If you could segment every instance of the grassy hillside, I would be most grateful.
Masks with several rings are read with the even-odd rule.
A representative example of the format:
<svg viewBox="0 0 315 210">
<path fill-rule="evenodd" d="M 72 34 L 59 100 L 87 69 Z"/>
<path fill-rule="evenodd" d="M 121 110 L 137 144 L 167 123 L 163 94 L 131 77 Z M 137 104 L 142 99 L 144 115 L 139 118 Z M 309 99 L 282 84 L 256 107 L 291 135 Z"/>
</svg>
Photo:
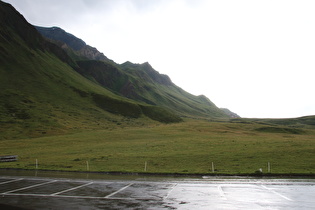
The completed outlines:
<svg viewBox="0 0 315 210">
<path fill-rule="evenodd" d="M 151 103 L 170 108 L 181 115 L 186 116 L 213 117 L 227 117 L 224 113 L 213 104 L 210 100 L 203 96 L 195 96 L 185 91 L 174 84 L 172 82 L 168 76 L 159 74 L 156 70 L 153 69 L 149 63 L 139 64 L 135 64 L 128 62 L 121 65 L 121 67 L 128 74 L 133 78 L 132 83 L 134 87 L 134 91 L 135 93 Z"/>
<path fill-rule="evenodd" d="M 69 66 L 61 61 L 54 55 L 51 52 L 29 49 L 21 40 L 16 47 L 10 43 L 1 43 L 1 47 L 10 47 L 10 54 L 7 54 L 10 60 L 1 61 L 0 70 L 0 81 L 1 89 L 0 100 L 2 132 L 6 132 L 10 136 L 28 135 L 35 136 L 45 132 L 57 132 L 67 129 L 72 129 L 85 126 L 90 127 L 94 127 L 96 122 L 106 125 L 106 120 L 111 118 L 109 114 L 97 109 L 90 99 L 83 93 L 92 92 L 108 95 L 114 97 L 112 93 L 96 86 L 78 74 Z M 20 39 L 17 36 L 15 40 Z"/>
<path fill-rule="evenodd" d="M 103 130 L 86 132 L 78 134 L 31 139 L 11 140 L 2 141 L 2 147 L 6 154 L 19 155 L 19 161 L 1 164 L 0 168 L 12 168 L 35 169 L 35 159 L 39 160 L 39 169 L 81 171 L 87 171 L 86 161 L 88 161 L 90 171 L 99 171 L 108 172 L 112 171 L 127 172 L 144 172 L 144 165 L 147 161 L 147 173 L 175 173 L 223 174 L 258 174 L 258 170 L 262 168 L 264 174 L 269 174 L 267 165 L 269 161 L 271 168 L 271 174 L 297 174 L 314 175 L 315 171 L 314 155 L 315 151 L 315 131 L 306 129 L 301 134 L 257 132 L 257 129 L 269 126 L 254 123 L 250 124 L 221 122 L 210 122 L 198 120 L 190 120 L 181 123 L 138 128 L 114 129 L 110 131 Z M 212 161 L 214 165 L 214 173 L 212 171 Z"/>
<path fill-rule="evenodd" d="M 117 95 L 93 82 L 85 78 L 73 69 L 78 67 L 73 60 L 59 47 L 43 39 L 34 27 L 27 23 L 25 19 L 10 5 L 0 1 L 0 91 L 0 109 L 1 113 L 0 124 L 1 138 L 20 138 L 29 136 L 33 137 L 50 134 L 51 135 L 67 132 L 72 130 L 112 128 L 118 126 L 133 126 L 142 125 L 145 123 L 153 123 L 149 118 L 157 114 L 158 109 L 158 115 L 164 116 L 162 122 L 177 122 L 182 119 L 167 111 L 133 101 Z M 146 107 L 145 112 L 152 109 L 152 114 L 146 116 L 142 110 L 142 107 Z M 169 115 L 164 115 L 164 111 Z M 137 111 L 136 115 L 133 111 Z"/>
<path fill-rule="evenodd" d="M 158 72 L 151 67 L 149 63 L 139 64 L 134 64 L 130 62 L 127 62 L 121 65 L 116 64 L 116 65 L 111 62 L 105 62 L 89 60 L 77 61 L 77 62 L 80 67 L 77 71 L 92 81 L 105 87 L 120 95 L 142 102 L 153 105 L 157 105 L 171 110 L 181 116 L 192 117 L 228 118 L 228 115 L 217 107 L 209 99 L 204 96 L 195 96 L 189 93 L 172 83 L 172 82 L 168 76 L 159 74 Z"/>
<path fill-rule="evenodd" d="M 0 168 L 35 169 L 35 160 L 39 160 L 39 169 L 58 170 L 87 171 L 86 162 L 88 162 L 90 171 L 144 172 L 144 163 L 147 162 L 147 173 L 181 173 L 218 174 L 255 174 L 259 168 L 263 168 L 263 173 L 267 173 L 267 163 L 271 163 L 271 173 L 278 173 L 314 175 L 315 171 L 315 116 L 310 116 L 291 119 L 227 119 L 210 100 L 203 96 L 193 96 L 174 85 L 166 75 L 161 75 L 148 64 L 133 64 L 129 62 L 122 65 L 117 65 L 110 62 L 104 62 L 83 60 L 79 62 L 75 61 L 56 45 L 43 39 L 31 25 L 9 5 L 0 1 L 0 136 L 1 146 L 0 155 L 19 155 L 19 161 L 1 163 Z M 181 119 L 175 113 L 190 117 Z M 212 173 L 212 162 L 215 167 Z"/>
<path fill-rule="evenodd" d="M 137 64 L 126 62 L 120 65 L 108 59 L 103 59 L 99 61 L 88 53 L 85 57 L 82 57 L 81 48 L 86 45 L 82 40 L 72 35 L 57 27 L 48 28 L 40 27 L 36 27 L 41 34 L 47 38 L 56 42 L 61 46 L 65 46 L 67 53 L 76 60 L 79 68 L 75 68 L 79 73 L 92 81 L 122 96 L 152 105 L 157 105 L 168 109 L 182 116 L 197 117 L 228 118 L 228 114 L 218 108 L 208 99 L 204 96 L 195 96 L 188 93 L 172 83 L 171 79 L 166 75 L 159 74 L 156 70 L 153 69 L 149 63 Z"/>
</svg>

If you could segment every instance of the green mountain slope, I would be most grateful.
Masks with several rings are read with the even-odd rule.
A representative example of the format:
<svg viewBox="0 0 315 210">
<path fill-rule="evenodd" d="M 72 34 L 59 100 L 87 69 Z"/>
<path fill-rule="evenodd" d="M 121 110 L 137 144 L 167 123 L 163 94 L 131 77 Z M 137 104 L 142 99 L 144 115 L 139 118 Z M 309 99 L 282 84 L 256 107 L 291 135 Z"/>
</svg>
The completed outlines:
<svg viewBox="0 0 315 210">
<path fill-rule="evenodd" d="M 148 101 L 154 104 L 161 106 L 166 107 L 181 115 L 187 116 L 200 117 L 223 118 L 228 116 L 212 103 L 207 97 L 203 96 L 195 96 L 185 91 L 179 87 L 172 83 L 172 82 L 168 76 L 159 74 L 156 70 L 153 69 L 149 63 L 137 64 L 127 62 L 123 64 L 122 63 L 121 68 L 134 80 L 130 80 L 132 84 L 131 84 L 134 94 L 132 95 L 138 95 L 132 98 L 145 101 Z M 142 97 L 140 99 L 136 97 L 138 96 Z"/>
<path fill-rule="evenodd" d="M 76 70 L 81 74 L 92 81 L 116 93 L 131 99 L 153 105 L 157 105 L 169 109 L 182 116 L 193 117 L 228 118 L 228 115 L 222 110 L 215 106 L 209 99 L 204 96 L 195 96 L 190 94 L 174 84 L 167 75 L 159 74 L 149 63 L 137 64 L 126 62 L 120 65 L 110 60 L 102 60 L 102 62 L 87 56 L 84 58 L 83 54 L 78 51 L 85 43 L 80 39 L 70 34 L 59 28 L 55 27 L 50 28 L 36 27 L 41 34 L 47 38 L 56 42 L 59 42 L 61 46 L 68 45 L 67 51 L 69 55 L 76 59 L 79 66 Z"/>
<path fill-rule="evenodd" d="M 80 67 L 58 46 L 45 40 L 11 5 L 0 1 L 0 114 L 0 125 L 1 138 L 7 138 L 56 134 L 71 130 L 107 128 L 117 126 L 126 126 L 145 123 L 151 119 L 163 122 L 177 122 L 181 119 L 167 110 L 133 101 L 117 95 L 80 75 L 74 69 Z"/>
</svg>

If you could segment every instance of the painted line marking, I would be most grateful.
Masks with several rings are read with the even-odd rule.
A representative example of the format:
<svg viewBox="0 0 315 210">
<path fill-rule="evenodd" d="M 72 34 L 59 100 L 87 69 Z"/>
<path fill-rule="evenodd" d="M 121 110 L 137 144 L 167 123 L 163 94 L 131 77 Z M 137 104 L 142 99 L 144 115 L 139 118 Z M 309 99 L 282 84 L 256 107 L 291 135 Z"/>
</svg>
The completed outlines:
<svg viewBox="0 0 315 210">
<path fill-rule="evenodd" d="M 263 185 L 260 186 L 265 189 L 266 189 L 275 194 L 289 201 L 293 201 L 293 200 L 275 191 L 274 190 Z"/>
<path fill-rule="evenodd" d="M 227 200 L 227 198 L 223 190 L 221 185 L 218 185 L 217 188 L 219 192 L 221 198 L 225 200 Z"/>
<path fill-rule="evenodd" d="M 14 193 L 10 193 L 2 196 L 23 196 L 40 197 L 52 197 L 63 198 L 67 198 L 90 199 L 99 199 L 116 200 L 140 200 L 142 199 L 130 198 L 119 197 L 111 198 L 100 197 L 88 196 L 81 196 L 63 195 L 59 195 L 41 194 L 34 194 Z M 146 198 L 145 200 L 147 200 Z"/>
<path fill-rule="evenodd" d="M 22 178 L 18 179 L 16 179 L 8 181 L 7 181 L 0 183 L 0 185 L 9 183 L 19 181 L 24 179 Z"/>
<path fill-rule="evenodd" d="M 55 196 L 59 194 L 60 194 L 74 190 L 79 189 L 79 188 L 87 186 L 93 184 L 93 182 L 90 182 L 79 186 L 64 190 L 56 193 L 50 194 L 50 196 Z"/>
<path fill-rule="evenodd" d="M 178 184 L 177 183 L 175 184 L 174 185 L 170 191 L 168 193 L 163 199 L 167 199 L 172 192 L 177 186 Z"/>
<path fill-rule="evenodd" d="M 76 196 L 62 195 L 58 195 L 42 194 L 33 194 L 17 193 L 11 193 L 6 195 L 7 196 L 26 196 L 43 197 L 58 197 L 75 198 L 82 198 L 99 199 L 103 199 L 103 197 L 99 197 L 87 196 Z"/>
<path fill-rule="evenodd" d="M 58 180 L 53 180 L 48 182 L 47 182 L 34 185 L 26 187 L 13 190 L 11 190 L 0 194 L 6 194 L 14 192 L 23 190 L 32 188 L 44 185 L 55 182 Z"/>
<path fill-rule="evenodd" d="M 107 198 L 111 197 L 116 194 L 124 190 L 133 184 L 135 183 L 131 183 L 126 186 L 108 195 L 103 198 Z"/>
</svg>

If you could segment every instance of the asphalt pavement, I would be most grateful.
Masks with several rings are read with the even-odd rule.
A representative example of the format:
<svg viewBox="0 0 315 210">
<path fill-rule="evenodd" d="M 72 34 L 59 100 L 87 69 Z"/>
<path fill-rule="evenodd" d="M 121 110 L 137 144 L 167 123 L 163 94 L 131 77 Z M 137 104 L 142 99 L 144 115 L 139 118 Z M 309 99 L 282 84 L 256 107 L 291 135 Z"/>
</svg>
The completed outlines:
<svg viewBox="0 0 315 210">
<path fill-rule="evenodd" d="M 234 178 L 206 177 L 200 178 L 179 178 L 161 177 L 157 178 L 151 177 L 139 177 L 110 179 L 98 179 L 85 178 L 87 179 L 40 177 L 16 176 L 0 176 L 0 205 L 1 209 L 287 209 L 315 209 L 315 179 L 268 179 Z"/>
</svg>

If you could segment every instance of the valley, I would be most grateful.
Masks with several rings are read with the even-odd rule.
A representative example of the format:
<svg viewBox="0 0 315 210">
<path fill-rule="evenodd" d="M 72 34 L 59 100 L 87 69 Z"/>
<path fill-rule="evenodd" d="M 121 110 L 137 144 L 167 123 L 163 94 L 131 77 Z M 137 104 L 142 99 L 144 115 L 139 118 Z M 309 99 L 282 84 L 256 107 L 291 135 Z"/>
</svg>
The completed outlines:
<svg viewBox="0 0 315 210">
<path fill-rule="evenodd" d="M 222 109 L 204 95 L 194 95 L 187 92 L 172 82 L 171 78 L 158 72 L 147 62 L 139 64 L 128 61 L 121 64 L 116 63 L 95 48 L 88 45 L 82 40 L 58 27 L 46 28 L 33 26 L 11 5 L 0 1 L 0 156 L 9 155 L 18 155 L 18 160 L 14 162 L 0 162 L 0 169 L 55 170 L 59 171 L 166 174 L 233 175 L 296 175 L 315 176 L 315 115 L 288 119 L 252 119 L 242 118 L 228 109 Z"/>
</svg>

